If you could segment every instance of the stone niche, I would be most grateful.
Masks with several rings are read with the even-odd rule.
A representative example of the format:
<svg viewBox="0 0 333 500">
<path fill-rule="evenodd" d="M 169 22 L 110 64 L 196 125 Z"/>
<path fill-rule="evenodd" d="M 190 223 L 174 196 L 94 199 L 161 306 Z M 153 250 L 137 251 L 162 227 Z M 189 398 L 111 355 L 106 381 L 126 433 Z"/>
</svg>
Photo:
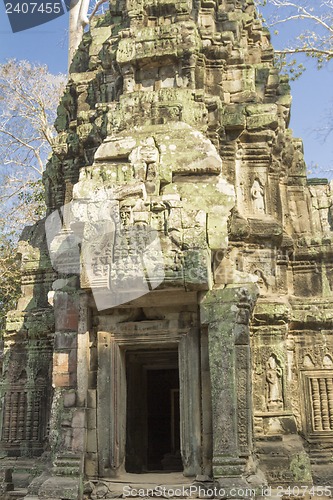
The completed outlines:
<svg viewBox="0 0 333 500">
<path fill-rule="evenodd" d="M 325 179 L 307 179 L 301 141 L 288 129 L 291 100 L 288 79 L 275 68 L 269 34 L 262 26 L 252 0 L 189 1 L 185 0 L 112 0 L 108 13 L 93 20 L 73 59 L 67 88 L 58 108 L 56 127 L 58 132 L 44 178 L 48 210 L 46 219 L 23 232 L 20 244 L 22 259 L 22 294 L 16 310 L 7 315 L 1 384 L 1 426 L 0 491 L 5 499 L 24 495 L 28 499 L 70 500 L 121 497 L 123 484 L 165 484 L 220 486 L 230 498 L 230 487 L 253 488 L 303 485 L 321 487 L 332 484 L 333 422 L 333 302 L 332 187 Z"/>
</svg>

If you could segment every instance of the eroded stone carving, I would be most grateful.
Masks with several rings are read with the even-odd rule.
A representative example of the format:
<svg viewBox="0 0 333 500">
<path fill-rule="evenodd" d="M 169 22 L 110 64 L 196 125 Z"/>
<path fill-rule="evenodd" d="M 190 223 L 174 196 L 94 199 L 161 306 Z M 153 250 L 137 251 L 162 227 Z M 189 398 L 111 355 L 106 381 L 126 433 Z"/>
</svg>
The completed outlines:
<svg viewBox="0 0 333 500">
<path fill-rule="evenodd" d="M 2 418 L 1 468 L 12 468 L 10 455 L 21 456 L 37 474 L 28 487 L 31 498 L 80 498 L 80 484 L 85 480 L 87 498 L 115 496 L 115 479 L 125 473 L 175 465 L 191 478 L 204 476 L 221 484 L 286 484 L 332 484 L 331 456 L 333 447 L 332 358 L 333 347 L 332 186 L 322 180 L 306 179 L 302 142 L 288 130 L 291 100 L 288 81 L 275 67 L 268 33 L 262 26 L 251 0 L 194 2 L 189 0 L 116 0 L 105 15 L 93 21 L 73 59 L 67 89 L 59 107 L 56 125 L 59 133 L 45 173 L 48 219 L 25 231 L 20 244 L 22 256 L 22 293 L 17 310 L 9 314 L 4 339 L 3 377 L 1 382 Z M 180 383 L 165 393 L 160 408 L 179 390 L 179 407 L 173 398 L 173 419 L 166 427 L 178 433 L 180 452 L 172 463 L 172 450 L 165 448 L 159 457 L 156 448 L 162 448 L 162 438 L 155 442 L 148 429 L 158 430 L 148 418 L 150 389 L 146 372 L 172 369 Z M 42 474 L 35 456 L 42 453 L 46 471 Z M 158 416 L 160 424 L 172 415 L 170 407 Z"/>
<path fill-rule="evenodd" d="M 274 354 L 269 357 L 269 358 L 266 364 L 266 369 L 267 393 L 267 406 L 269 410 L 273 410 L 278 409 L 283 407 L 282 382 L 282 369 L 278 360 Z"/>
<path fill-rule="evenodd" d="M 265 212 L 264 190 L 264 188 L 259 179 L 255 179 L 252 185 L 251 190 L 251 196 L 253 205 L 253 209 L 255 213 L 261 214 Z"/>
</svg>

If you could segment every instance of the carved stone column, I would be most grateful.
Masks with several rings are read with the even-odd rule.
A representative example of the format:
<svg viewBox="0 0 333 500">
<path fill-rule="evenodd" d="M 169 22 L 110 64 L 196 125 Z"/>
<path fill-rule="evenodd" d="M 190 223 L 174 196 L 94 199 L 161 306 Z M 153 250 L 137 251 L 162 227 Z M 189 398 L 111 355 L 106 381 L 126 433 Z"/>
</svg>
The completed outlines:
<svg viewBox="0 0 333 500">
<path fill-rule="evenodd" d="M 201 402 L 200 389 L 201 385 L 200 374 L 199 341 L 198 331 L 194 329 L 187 334 L 181 337 L 179 345 L 179 366 L 180 388 L 181 442 L 181 450 L 185 476 L 195 476 L 201 473 Z"/>
<path fill-rule="evenodd" d="M 124 356 L 119 347 L 109 332 L 98 332 L 98 367 L 97 390 L 98 397 L 97 406 L 97 433 L 99 464 L 99 475 L 102 477 L 114 477 L 123 469 L 125 458 L 126 414 L 126 380 Z"/>
<path fill-rule="evenodd" d="M 208 292 L 201 302 L 201 322 L 208 326 L 208 343 L 212 398 L 213 438 L 213 473 L 215 478 L 241 476 L 246 462 L 245 455 L 249 455 L 252 447 L 251 436 L 252 417 L 250 401 L 250 371 L 248 337 L 248 326 L 250 313 L 255 301 L 257 293 L 255 286 L 239 287 L 226 287 L 225 289 Z"/>
<path fill-rule="evenodd" d="M 88 384 L 89 370 L 89 331 L 90 321 L 88 303 L 88 296 L 86 292 L 84 292 L 80 295 L 79 302 L 79 318 L 78 325 L 77 348 L 77 404 L 80 406 L 87 406 L 87 398 L 89 383 Z"/>
</svg>

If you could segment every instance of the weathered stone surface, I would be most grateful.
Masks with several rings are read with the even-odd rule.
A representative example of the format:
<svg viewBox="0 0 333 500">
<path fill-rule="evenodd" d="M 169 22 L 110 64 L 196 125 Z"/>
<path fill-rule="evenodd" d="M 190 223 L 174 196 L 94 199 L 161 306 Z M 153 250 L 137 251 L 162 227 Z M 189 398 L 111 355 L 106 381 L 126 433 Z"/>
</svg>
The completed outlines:
<svg viewBox="0 0 333 500">
<path fill-rule="evenodd" d="M 116 0 L 105 15 L 94 19 L 72 62 L 69 81 L 58 111 L 56 126 L 59 133 L 44 178 L 50 217 L 23 232 L 20 248 L 22 255 L 22 296 L 17 309 L 7 316 L 1 388 L 2 399 L 1 470 L 12 468 L 10 457 L 42 455 L 48 470 L 31 482 L 28 498 L 112 498 L 122 494 L 113 480 L 147 470 L 182 470 L 185 476 L 209 479 L 227 487 L 332 484 L 331 458 L 333 451 L 333 357 L 332 186 L 324 180 L 307 180 L 301 141 L 288 129 L 291 99 L 288 81 L 274 66 L 270 36 L 255 13 L 253 0 L 228 0 L 197 2 L 189 0 Z M 168 444 L 163 448 L 162 422 L 166 422 Z M 7 475 L 3 484 L 12 487 Z"/>
</svg>

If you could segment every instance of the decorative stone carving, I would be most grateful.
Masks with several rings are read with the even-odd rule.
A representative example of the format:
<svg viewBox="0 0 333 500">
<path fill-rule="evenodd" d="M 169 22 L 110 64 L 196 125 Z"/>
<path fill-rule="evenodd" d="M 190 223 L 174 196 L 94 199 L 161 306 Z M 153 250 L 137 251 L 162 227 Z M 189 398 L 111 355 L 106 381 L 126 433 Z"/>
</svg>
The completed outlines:
<svg viewBox="0 0 333 500">
<path fill-rule="evenodd" d="M 80 485 L 86 481 L 86 498 L 116 496 L 115 479 L 135 463 L 141 470 L 175 464 L 188 476 L 204 475 L 225 485 L 245 486 L 267 482 L 271 485 L 332 484 L 331 458 L 333 449 L 332 406 L 333 357 L 332 186 L 323 180 L 307 180 L 301 140 L 293 138 L 288 128 L 291 100 L 288 79 L 275 68 L 268 32 L 262 27 L 252 0 L 230 0 L 195 2 L 188 0 L 116 0 L 106 14 L 93 20 L 72 62 L 69 82 L 58 110 L 57 127 L 59 133 L 45 175 L 48 217 L 22 234 L 22 293 L 17 310 L 9 313 L 5 335 L 1 395 L 3 401 L 0 469 L 12 468 L 11 454 L 29 461 L 29 468 L 40 467 L 35 457 L 45 451 L 45 472 L 30 483 L 28 495 L 38 498 L 80 498 Z M 166 426 L 179 434 L 180 454 L 165 448 L 162 458 L 148 456 L 157 446 L 147 429 L 154 428 L 147 415 L 149 392 L 145 377 L 151 368 L 158 381 L 158 372 L 172 368 L 178 377 L 179 407 L 173 398 L 173 414 L 178 416 Z M 169 386 L 160 407 L 159 422 L 171 413 Z"/>
<path fill-rule="evenodd" d="M 256 178 L 253 183 L 251 189 L 251 197 L 252 201 L 253 209 L 254 212 L 260 214 L 265 213 L 265 206 L 264 195 L 265 193 L 264 188 L 260 181 Z"/>
<path fill-rule="evenodd" d="M 274 410 L 279 409 L 283 407 L 282 382 L 282 369 L 278 360 L 274 354 L 269 357 L 269 358 L 266 364 L 266 370 L 267 394 L 267 406 L 270 411 Z"/>
<path fill-rule="evenodd" d="M 331 355 L 327 354 L 324 356 L 323 363 L 323 367 L 326 368 L 333 368 L 333 361 Z"/>
</svg>

